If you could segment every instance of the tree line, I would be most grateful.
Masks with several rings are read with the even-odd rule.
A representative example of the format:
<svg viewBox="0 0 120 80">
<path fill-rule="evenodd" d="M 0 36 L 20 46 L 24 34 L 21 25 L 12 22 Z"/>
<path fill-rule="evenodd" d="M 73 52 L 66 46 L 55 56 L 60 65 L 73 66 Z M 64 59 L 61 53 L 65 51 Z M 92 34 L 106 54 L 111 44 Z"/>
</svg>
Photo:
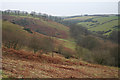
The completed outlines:
<svg viewBox="0 0 120 80">
<path fill-rule="evenodd" d="M 120 67 L 120 63 L 118 62 L 120 59 L 120 55 L 118 55 L 118 53 L 120 49 L 118 45 L 119 44 L 114 43 L 109 40 L 103 40 L 102 38 L 98 37 L 88 30 L 83 26 L 81 25 L 74 25 L 76 24 L 70 26 L 70 30 L 71 36 L 75 39 L 76 45 L 76 52 L 79 58 L 80 58 L 86 61 L 99 64 L 105 65 L 118 66 Z M 111 34 L 109 38 L 116 41 L 117 43 L 117 39 L 118 37 L 116 31 L 112 33 Z"/>
<path fill-rule="evenodd" d="M 2 12 L 3 15 L 10 15 L 23 16 L 31 16 L 35 18 L 41 18 L 45 20 L 53 20 L 51 21 L 59 22 L 60 23 L 63 19 L 63 18 L 56 16 L 49 15 L 44 13 L 38 13 L 34 11 L 33 11 L 29 13 L 25 11 L 13 10 L 6 10 L 4 11 L 0 11 L 1 12 Z"/>
</svg>

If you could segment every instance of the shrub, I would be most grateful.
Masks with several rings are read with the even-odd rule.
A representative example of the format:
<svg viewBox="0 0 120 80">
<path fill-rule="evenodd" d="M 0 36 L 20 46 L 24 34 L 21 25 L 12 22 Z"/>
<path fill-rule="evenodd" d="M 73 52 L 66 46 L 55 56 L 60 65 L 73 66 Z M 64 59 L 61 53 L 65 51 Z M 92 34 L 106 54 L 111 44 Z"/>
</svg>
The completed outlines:
<svg viewBox="0 0 120 80">
<path fill-rule="evenodd" d="M 106 50 L 99 50 L 101 49 L 93 51 L 92 56 L 92 57 L 94 61 L 94 63 L 101 64 L 107 64 L 107 61 L 110 56 L 109 52 Z"/>
<path fill-rule="evenodd" d="M 29 43 L 28 47 L 32 49 L 33 49 L 34 53 L 35 53 L 41 49 L 42 47 L 41 48 L 42 43 L 42 39 L 37 37 L 36 35 L 33 35 L 30 40 Z"/>
<path fill-rule="evenodd" d="M 30 28 L 25 28 L 23 29 L 30 33 L 33 33 Z"/>
<path fill-rule="evenodd" d="M 14 20 L 10 21 L 14 24 L 17 24 L 22 26 L 26 26 L 30 24 L 28 20 L 26 19 L 22 19 L 18 20 Z"/>
<path fill-rule="evenodd" d="M 118 62 L 120 58 L 120 54 L 119 56 L 118 53 L 120 49 L 120 47 L 117 46 L 111 49 L 110 50 L 110 54 L 114 59 L 114 66 L 119 66 L 120 68 L 119 64 L 120 65 Z"/>
<path fill-rule="evenodd" d="M 70 59 L 68 58 L 72 57 L 72 54 L 67 51 L 63 51 L 62 54 L 65 58 Z"/>
<path fill-rule="evenodd" d="M 119 44 L 120 40 L 119 42 L 120 39 L 119 38 L 120 31 L 116 30 L 112 31 L 113 32 L 109 35 L 108 39 L 109 39 L 114 42 Z"/>
<path fill-rule="evenodd" d="M 90 62 L 94 61 L 92 59 L 91 51 L 87 49 L 80 46 L 76 46 L 76 49 L 77 57 L 81 59 L 86 61 Z"/>
<path fill-rule="evenodd" d="M 33 35 L 30 40 L 28 47 L 31 47 L 29 48 L 33 49 L 34 53 L 35 53 L 40 50 L 42 50 L 44 53 L 51 52 L 53 51 L 54 47 L 53 39 L 49 37 L 47 38 L 41 38 L 36 35 Z"/>
<path fill-rule="evenodd" d="M 91 36 L 87 36 L 83 38 L 81 42 L 80 41 L 78 42 L 80 46 L 81 45 L 83 47 L 91 50 L 99 46 L 101 44 L 99 42 L 95 37 Z"/>
</svg>

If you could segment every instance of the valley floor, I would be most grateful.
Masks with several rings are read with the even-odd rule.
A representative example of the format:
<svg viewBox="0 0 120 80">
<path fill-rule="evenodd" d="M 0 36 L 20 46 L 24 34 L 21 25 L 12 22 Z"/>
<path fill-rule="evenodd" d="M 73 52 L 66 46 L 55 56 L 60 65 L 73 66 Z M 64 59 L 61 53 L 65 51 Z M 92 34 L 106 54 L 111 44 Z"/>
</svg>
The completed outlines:
<svg viewBox="0 0 120 80">
<path fill-rule="evenodd" d="M 22 53 L 11 49 L 12 50 L 3 49 L 3 52 L 4 54 L 2 58 L 3 58 L 2 62 L 3 68 L 2 66 L 3 74 L 3 78 L 9 77 L 22 78 L 117 78 L 118 76 L 118 68 L 105 66 L 98 65 L 92 64 L 87 64 L 82 62 L 82 61 L 78 64 L 76 65 L 72 63 L 74 62 L 71 62 L 68 60 L 67 59 L 62 62 L 64 63 L 61 63 L 58 59 L 58 63 L 54 62 L 54 61 L 52 62 L 49 60 L 53 58 L 51 57 L 51 58 L 47 60 L 38 60 L 34 57 L 36 60 L 32 60 L 29 58 L 24 57 L 26 56 L 22 56 Z M 21 57 L 17 57 L 19 56 L 21 55 Z M 46 59 L 46 57 L 43 58 Z M 57 60 L 55 57 L 54 60 L 56 59 Z M 50 57 L 50 56 L 46 56 L 49 57 Z M 40 58 L 42 59 L 42 57 Z"/>
</svg>

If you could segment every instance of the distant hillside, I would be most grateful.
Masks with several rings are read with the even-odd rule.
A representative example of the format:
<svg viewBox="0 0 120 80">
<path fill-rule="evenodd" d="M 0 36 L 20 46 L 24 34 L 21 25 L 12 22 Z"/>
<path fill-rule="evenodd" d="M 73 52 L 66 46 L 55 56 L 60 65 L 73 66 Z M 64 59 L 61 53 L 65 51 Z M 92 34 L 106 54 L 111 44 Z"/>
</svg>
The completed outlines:
<svg viewBox="0 0 120 80">
<path fill-rule="evenodd" d="M 22 26 L 26 29 L 32 30 L 41 34 L 43 34 L 49 36 L 60 38 L 66 39 L 69 38 L 69 28 L 63 25 L 50 20 L 45 20 L 41 18 L 36 18 L 27 16 L 23 16 L 9 15 L 3 15 L 3 20 L 8 21 L 14 24 L 16 24 Z"/>
<path fill-rule="evenodd" d="M 103 15 L 99 16 L 95 16 L 94 15 L 90 16 L 86 16 L 72 17 L 68 18 L 70 17 L 64 19 L 64 23 L 69 23 L 67 24 L 72 23 L 74 23 L 78 25 L 82 25 L 87 28 L 89 29 L 87 30 L 91 30 L 90 31 L 105 35 L 109 35 L 113 30 L 117 30 L 119 28 L 120 24 L 118 26 L 118 16 L 114 15 L 110 15 L 104 16 L 106 15 L 101 16 Z"/>
<path fill-rule="evenodd" d="M 29 39 L 31 39 L 31 38 L 34 34 L 40 38 L 38 39 L 45 38 L 49 37 L 49 36 L 38 33 L 32 30 L 30 30 L 30 31 L 26 29 L 26 31 L 23 26 L 22 28 L 22 26 L 11 23 L 8 21 L 2 21 L 2 31 L 3 35 L 2 33 L 3 37 L 3 42 L 7 40 L 8 42 L 9 39 L 13 39 L 13 41 L 16 40 L 17 37 L 18 39 L 20 39 L 18 40 L 23 42 L 23 40 L 28 40 L 26 41 L 25 42 L 25 43 L 21 43 L 25 45 L 26 46 L 22 48 L 26 48 L 27 44 L 27 42 L 29 42 L 28 38 Z M 64 50 L 69 52 L 71 54 L 75 53 L 75 42 L 70 41 L 68 40 L 55 37 L 54 36 L 55 43 L 54 41 L 55 45 L 56 48 L 55 49 L 56 52 L 56 49 L 60 46 L 58 45 L 62 45 L 62 46 Z M 15 37 L 16 35 L 16 37 L 15 39 L 14 35 Z"/>
</svg>

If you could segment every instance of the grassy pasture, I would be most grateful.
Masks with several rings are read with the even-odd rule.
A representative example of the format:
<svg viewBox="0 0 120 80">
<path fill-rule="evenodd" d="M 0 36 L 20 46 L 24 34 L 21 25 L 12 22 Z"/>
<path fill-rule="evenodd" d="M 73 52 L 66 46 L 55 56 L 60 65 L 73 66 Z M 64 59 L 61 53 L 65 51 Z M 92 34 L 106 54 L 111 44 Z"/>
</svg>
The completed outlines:
<svg viewBox="0 0 120 80">
<path fill-rule="evenodd" d="M 63 19 L 66 20 L 77 20 L 82 21 L 92 18 L 96 17 L 94 16 L 80 16 L 82 17 L 77 17 L 69 18 Z"/>
<path fill-rule="evenodd" d="M 93 18 L 91 22 L 81 22 L 77 23 L 77 25 L 81 25 L 80 24 L 86 27 L 87 29 L 88 27 L 88 30 L 97 32 L 98 31 L 104 31 L 105 32 L 104 35 L 109 35 L 114 29 L 118 29 L 114 27 L 117 26 L 118 26 L 118 17 L 116 16 L 110 16 L 108 17 L 97 17 Z M 92 22 L 92 21 L 96 21 L 97 22 Z M 110 32 L 108 31 L 111 30 Z M 106 32 L 107 31 L 109 32 Z"/>
</svg>

